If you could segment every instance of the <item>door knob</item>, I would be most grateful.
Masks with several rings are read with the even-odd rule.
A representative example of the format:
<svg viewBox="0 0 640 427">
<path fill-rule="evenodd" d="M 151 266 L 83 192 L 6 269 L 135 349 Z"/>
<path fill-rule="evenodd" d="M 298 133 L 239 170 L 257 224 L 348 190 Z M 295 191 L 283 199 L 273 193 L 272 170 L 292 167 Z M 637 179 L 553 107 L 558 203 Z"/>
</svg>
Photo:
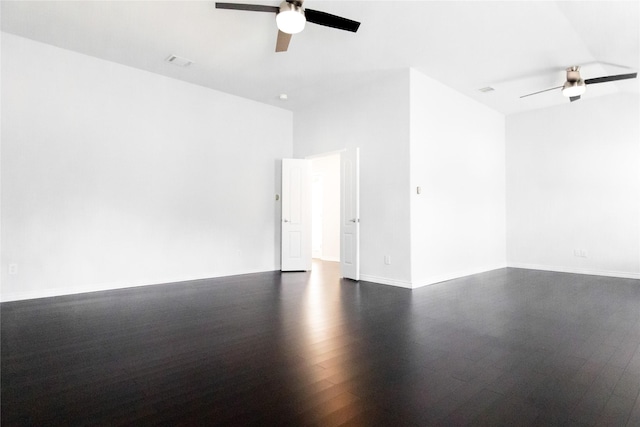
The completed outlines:
<svg viewBox="0 0 640 427">
<path fill-rule="evenodd" d="M 350 222 L 356 223 L 357 221 L 357 219 L 353 218 L 355 219 L 351 219 Z"/>
<path fill-rule="evenodd" d="M 290 221 L 288 219 L 284 219 L 284 220 L 282 221 L 286 223 Z"/>
</svg>

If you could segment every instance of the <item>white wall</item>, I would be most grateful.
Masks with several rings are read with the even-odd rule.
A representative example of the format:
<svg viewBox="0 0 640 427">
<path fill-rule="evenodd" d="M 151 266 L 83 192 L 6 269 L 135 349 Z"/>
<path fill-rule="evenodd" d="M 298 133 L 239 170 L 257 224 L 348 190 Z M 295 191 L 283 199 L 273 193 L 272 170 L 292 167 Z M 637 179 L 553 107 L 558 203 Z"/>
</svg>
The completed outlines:
<svg viewBox="0 0 640 427">
<path fill-rule="evenodd" d="M 398 70 L 384 73 L 362 84 L 336 96 L 331 102 L 310 106 L 294 115 L 294 155 L 299 158 L 351 148 L 360 147 L 361 279 L 381 283 L 410 287 L 411 275 L 410 267 L 409 162 L 409 70 Z M 391 265 L 384 264 L 385 254 L 391 257 Z"/>
<path fill-rule="evenodd" d="M 411 70 L 411 233 L 412 283 L 416 287 L 506 266 L 505 209 L 505 147 L 504 116 L 415 70 Z M 415 190 L 421 186 L 421 195 Z"/>
<path fill-rule="evenodd" d="M 507 212 L 508 266 L 581 273 L 640 278 L 640 160 L 639 103 L 637 94 L 623 94 L 589 99 L 588 94 L 580 101 L 552 108 L 509 116 L 506 121 L 507 141 Z M 573 250 L 584 251 L 586 257 L 575 256 Z"/>
<path fill-rule="evenodd" d="M 2 300 L 9 300 L 278 269 L 279 265 L 279 206 L 274 197 L 279 190 L 279 158 L 292 156 L 292 113 L 179 81 L 42 44 L 8 34 L 2 34 Z M 8 264 L 18 265 L 18 274 L 8 276 Z"/>
<path fill-rule="evenodd" d="M 340 154 L 332 154 L 311 159 L 311 163 L 312 175 L 322 177 L 322 214 L 321 216 L 322 224 L 321 249 L 320 258 L 327 261 L 340 262 Z"/>
<path fill-rule="evenodd" d="M 506 258 L 510 266 L 640 278 L 640 143 L 638 95 L 610 96 L 507 117 L 505 166 L 505 118 L 414 70 L 386 71 L 328 103 L 310 106 L 294 115 L 283 110 L 3 33 L 2 37 L 1 280 L 1 301 L 279 269 L 279 204 L 273 199 L 280 186 L 280 157 L 300 158 L 355 147 L 361 149 L 361 279 L 400 286 L 414 287 L 503 266 Z M 9 274 L 10 263 L 18 266 L 17 274 Z M 574 257 L 574 250 L 582 251 L 587 257 Z"/>
</svg>

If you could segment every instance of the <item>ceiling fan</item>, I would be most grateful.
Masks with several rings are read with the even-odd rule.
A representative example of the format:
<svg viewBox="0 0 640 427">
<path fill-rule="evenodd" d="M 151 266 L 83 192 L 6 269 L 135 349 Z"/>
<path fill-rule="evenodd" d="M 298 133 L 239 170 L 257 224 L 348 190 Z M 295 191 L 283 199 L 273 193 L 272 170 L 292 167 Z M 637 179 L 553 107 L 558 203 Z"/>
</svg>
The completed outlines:
<svg viewBox="0 0 640 427">
<path fill-rule="evenodd" d="M 561 88 L 564 96 L 569 98 L 571 102 L 579 100 L 586 90 L 587 85 L 635 78 L 637 77 L 637 73 L 624 74 L 607 76 L 594 78 L 583 80 L 580 75 L 580 66 L 573 66 L 566 69 L 566 81 L 563 85 L 524 95 L 519 98 L 522 98 Z"/>
<path fill-rule="evenodd" d="M 232 3 L 216 3 L 216 8 L 221 9 L 227 9 L 275 13 L 278 32 L 276 47 L 276 52 L 282 52 L 287 51 L 292 35 L 298 33 L 303 30 L 306 22 L 310 22 L 316 24 L 343 30 L 354 32 L 358 30 L 360 23 L 352 20 L 312 9 L 306 9 L 302 6 L 303 0 L 285 0 L 278 6 L 257 5 Z"/>
</svg>

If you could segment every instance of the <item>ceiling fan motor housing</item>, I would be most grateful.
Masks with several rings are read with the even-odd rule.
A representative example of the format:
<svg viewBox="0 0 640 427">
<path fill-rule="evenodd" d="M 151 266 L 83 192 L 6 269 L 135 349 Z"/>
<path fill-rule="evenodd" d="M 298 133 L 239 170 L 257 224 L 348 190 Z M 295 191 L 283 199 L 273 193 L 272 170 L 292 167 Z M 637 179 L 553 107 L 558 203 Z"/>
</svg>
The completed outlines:
<svg viewBox="0 0 640 427">
<path fill-rule="evenodd" d="M 581 80 L 580 71 L 580 67 L 578 66 L 574 66 L 566 69 L 567 75 L 567 81 L 570 82 L 577 82 Z"/>
<path fill-rule="evenodd" d="M 586 91 L 585 82 L 581 78 L 579 70 L 580 70 L 580 66 L 574 66 L 567 69 L 567 81 L 563 84 L 562 92 L 565 97 L 569 97 L 573 101 L 579 99 L 581 95 Z"/>
</svg>

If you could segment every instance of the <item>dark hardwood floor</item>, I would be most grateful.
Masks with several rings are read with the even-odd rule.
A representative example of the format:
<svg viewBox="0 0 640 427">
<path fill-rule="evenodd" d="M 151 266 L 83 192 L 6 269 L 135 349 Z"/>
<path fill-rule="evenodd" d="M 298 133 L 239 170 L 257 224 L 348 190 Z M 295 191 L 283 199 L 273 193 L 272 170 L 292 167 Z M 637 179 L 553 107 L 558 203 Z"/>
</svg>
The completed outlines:
<svg viewBox="0 0 640 427">
<path fill-rule="evenodd" d="M 100 425 L 233 425 L 403 426 L 408 425 L 595 425 L 640 426 L 640 281 L 514 269 L 503 269 L 414 290 L 340 280 L 337 263 L 319 263 L 312 273 L 266 273 L 1 304 L 1 420 L 3 426 Z"/>
</svg>

